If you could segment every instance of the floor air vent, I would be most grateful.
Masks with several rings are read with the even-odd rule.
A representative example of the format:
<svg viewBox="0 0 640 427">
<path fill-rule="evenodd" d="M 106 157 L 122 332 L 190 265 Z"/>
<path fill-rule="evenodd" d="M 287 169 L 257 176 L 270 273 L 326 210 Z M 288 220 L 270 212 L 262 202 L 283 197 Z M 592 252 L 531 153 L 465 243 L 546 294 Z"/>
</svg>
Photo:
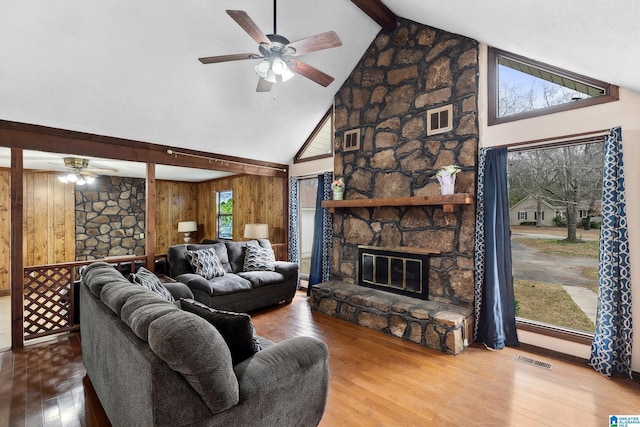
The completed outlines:
<svg viewBox="0 0 640 427">
<path fill-rule="evenodd" d="M 522 356 L 518 356 L 515 360 L 525 363 L 543 368 L 548 370 L 552 370 L 552 365 L 548 363 L 539 361 L 537 360 Z"/>
</svg>

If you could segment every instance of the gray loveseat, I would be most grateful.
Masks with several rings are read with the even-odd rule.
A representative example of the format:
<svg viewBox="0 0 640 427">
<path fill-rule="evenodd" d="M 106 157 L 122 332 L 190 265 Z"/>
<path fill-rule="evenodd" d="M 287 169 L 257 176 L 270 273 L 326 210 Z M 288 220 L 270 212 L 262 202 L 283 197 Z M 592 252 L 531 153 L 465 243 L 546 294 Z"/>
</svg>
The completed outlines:
<svg viewBox="0 0 640 427">
<path fill-rule="evenodd" d="M 178 304 L 171 303 L 139 284 L 131 283 L 107 263 L 96 262 L 84 269 L 80 293 L 82 357 L 88 376 L 113 426 L 314 426 L 318 424 L 324 411 L 328 388 L 328 352 L 325 343 L 310 337 L 296 337 L 276 344 L 258 337 L 263 349 L 234 365 L 229 347 L 216 327 L 199 315 L 182 310 Z"/>
<path fill-rule="evenodd" d="M 192 291 L 194 299 L 210 307 L 237 312 L 247 312 L 283 302 L 290 303 L 294 296 L 298 286 L 299 276 L 299 267 L 295 263 L 280 261 L 275 261 L 273 271 L 244 271 L 245 255 L 248 245 L 257 245 L 263 248 L 271 249 L 271 244 L 266 238 L 246 242 L 226 241 L 209 241 L 205 244 L 183 244 L 171 246 L 167 252 L 167 262 L 170 276 L 174 279 L 187 285 Z M 186 250 L 195 251 L 213 248 L 224 269 L 224 275 L 207 279 L 196 273 L 186 254 Z"/>
</svg>

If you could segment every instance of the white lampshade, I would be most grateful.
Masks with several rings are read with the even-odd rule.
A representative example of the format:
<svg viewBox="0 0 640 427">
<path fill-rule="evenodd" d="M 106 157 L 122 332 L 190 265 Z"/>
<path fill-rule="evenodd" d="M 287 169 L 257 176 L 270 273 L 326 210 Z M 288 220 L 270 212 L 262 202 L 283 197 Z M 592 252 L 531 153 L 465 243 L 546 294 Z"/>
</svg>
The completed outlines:
<svg viewBox="0 0 640 427">
<path fill-rule="evenodd" d="M 268 224 L 245 224 L 244 235 L 244 239 L 254 239 L 267 238 L 269 237 L 268 228 Z"/>
<path fill-rule="evenodd" d="M 197 230 L 198 229 L 196 221 L 185 221 L 183 222 L 179 222 L 178 225 L 178 232 L 180 232 L 184 233 L 184 241 L 185 243 L 189 243 L 191 239 L 190 237 L 190 233 Z"/>
<path fill-rule="evenodd" d="M 178 222 L 178 232 L 190 232 L 197 231 L 197 222 L 195 221 L 186 221 L 182 222 Z"/>
</svg>

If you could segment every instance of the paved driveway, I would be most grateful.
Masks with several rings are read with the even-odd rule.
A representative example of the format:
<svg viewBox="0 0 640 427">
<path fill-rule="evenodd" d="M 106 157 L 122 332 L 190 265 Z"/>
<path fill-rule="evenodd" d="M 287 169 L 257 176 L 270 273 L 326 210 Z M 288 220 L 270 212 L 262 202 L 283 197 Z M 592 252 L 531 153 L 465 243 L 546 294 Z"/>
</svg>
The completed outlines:
<svg viewBox="0 0 640 427">
<path fill-rule="evenodd" d="M 588 267 L 598 267 L 598 259 L 573 257 L 546 253 L 537 250 L 512 239 L 512 256 L 514 279 L 531 280 L 549 283 L 553 283 L 571 286 L 592 286 L 597 285 L 597 282 L 584 276 L 583 268 Z"/>
<path fill-rule="evenodd" d="M 584 267 L 598 267 L 598 259 L 588 258 L 572 257 L 555 254 L 548 254 L 527 246 L 515 240 L 514 238 L 555 238 L 559 237 L 540 234 L 523 236 L 518 233 L 513 233 L 511 242 L 512 248 L 513 274 L 515 279 L 536 281 L 548 283 L 561 284 L 574 301 L 595 325 L 597 306 L 597 294 L 587 287 L 597 286 L 597 281 L 584 276 Z"/>
</svg>

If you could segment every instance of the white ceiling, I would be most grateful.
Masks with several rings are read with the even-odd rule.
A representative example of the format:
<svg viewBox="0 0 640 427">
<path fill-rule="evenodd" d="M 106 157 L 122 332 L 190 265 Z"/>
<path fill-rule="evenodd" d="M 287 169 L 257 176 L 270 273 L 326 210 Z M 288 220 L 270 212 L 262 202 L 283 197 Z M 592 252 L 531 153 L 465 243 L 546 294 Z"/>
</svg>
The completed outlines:
<svg viewBox="0 0 640 427">
<path fill-rule="evenodd" d="M 87 156 L 81 157 L 89 160 L 87 169 L 97 175 L 103 175 L 139 178 L 146 178 L 146 163 L 125 161 Z M 162 165 L 156 165 L 155 172 L 157 179 L 187 182 L 200 182 L 225 177 L 233 174 L 227 172 Z M 53 153 L 29 150 L 25 150 L 23 154 L 23 167 L 28 170 L 61 172 L 61 175 L 73 171 L 66 167 L 64 163 L 64 157 L 79 157 L 69 154 Z M 10 157 L 10 148 L 0 147 L 0 167 L 11 168 Z"/>
<path fill-rule="evenodd" d="M 193 0 L 184 3 L 172 0 L 0 0 L 0 119 L 35 124 L 288 164 L 332 103 L 335 94 L 381 28 L 348 0 L 301 1 L 285 0 L 278 1 L 278 32 L 293 41 L 329 30 L 336 31 L 344 46 L 302 56 L 303 60 L 337 79 L 326 89 L 298 75 L 287 83 L 276 84 L 272 93 L 255 93 L 257 78 L 253 69 L 254 61 L 201 65 L 197 57 L 258 51 L 256 44 L 225 12 L 226 8 L 244 10 L 266 34 L 273 31 L 273 2 L 266 0 Z M 640 67 L 640 7 L 637 1 L 566 0 L 551 2 L 524 0 L 450 0 L 437 2 L 421 0 L 382 0 L 398 16 L 477 39 L 482 42 L 640 92 L 637 71 Z"/>
</svg>

